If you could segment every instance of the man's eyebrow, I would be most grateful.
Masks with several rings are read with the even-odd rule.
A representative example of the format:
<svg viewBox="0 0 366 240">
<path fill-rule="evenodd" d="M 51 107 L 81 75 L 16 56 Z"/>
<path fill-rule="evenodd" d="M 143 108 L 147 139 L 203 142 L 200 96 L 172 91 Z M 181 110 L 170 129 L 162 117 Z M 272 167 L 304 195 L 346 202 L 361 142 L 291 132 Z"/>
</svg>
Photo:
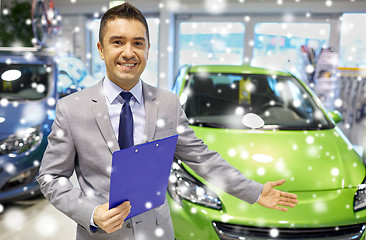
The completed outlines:
<svg viewBox="0 0 366 240">
<path fill-rule="evenodd" d="M 126 37 L 124 36 L 116 35 L 112 35 L 109 39 L 109 41 L 112 41 L 118 39 L 126 39 Z M 136 40 L 147 41 L 145 37 L 137 37 L 133 38 L 133 40 Z"/>
</svg>

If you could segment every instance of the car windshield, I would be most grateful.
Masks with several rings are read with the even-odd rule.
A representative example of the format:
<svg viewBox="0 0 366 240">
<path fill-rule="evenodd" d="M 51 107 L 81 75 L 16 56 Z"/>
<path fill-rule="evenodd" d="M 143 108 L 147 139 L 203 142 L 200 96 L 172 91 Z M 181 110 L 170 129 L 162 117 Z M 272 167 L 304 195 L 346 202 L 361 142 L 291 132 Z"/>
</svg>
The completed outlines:
<svg viewBox="0 0 366 240">
<path fill-rule="evenodd" d="M 38 100 L 43 98 L 47 96 L 48 91 L 49 87 L 49 79 L 51 76 L 50 66 L 44 65 L 20 64 L 12 64 L 0 63 L 0 98 L 3 99 L 4 98 L 10 100 Z"/>
<path fill-rule="evenodd" d="M 258 74 L 239 74 L 217 73 L 206 73 L 202 74 L 191 74 L 189 79 L 188 86 L 180 97 L 184 104 L 183 106 L 191 124 L 210 127 L 239 129 L 248 128 L 281 129 L 308 130 L 333 128 L 333 126 L 316 103 L 313 98 L 309 93 L 297 79 L 291 76 L 285 76 Z M 255 121 L 254 125 L 262 123 L 257 126 L 251 126 L 250 122 Z"/>
</svg>

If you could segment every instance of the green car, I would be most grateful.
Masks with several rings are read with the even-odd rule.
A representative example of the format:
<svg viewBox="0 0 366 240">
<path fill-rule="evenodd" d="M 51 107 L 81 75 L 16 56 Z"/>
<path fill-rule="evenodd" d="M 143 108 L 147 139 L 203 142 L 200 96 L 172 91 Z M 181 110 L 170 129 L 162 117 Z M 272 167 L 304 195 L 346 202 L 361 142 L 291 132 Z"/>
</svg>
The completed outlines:
<svg viewBox="0 0 366 240">
<path fill-rule="evenodd" d="M 285 212 L 265 208 L 257 204 L 250 205 L 224 192 L 197 175 L 183 163 L 185 159 L 175 159 L 168 188 L 168 197 L 175 233 L 176 240 L 184 240 L 275 239 L 365 239 L 366 215 L 365 167 L 362 158 L 342 132 L 335 124 L 343 119 L 338 112 L 326 112 L 320 101 L 306 84 L 288 73 L 246 66 L 210 65 L 182 66 L 172 90 L 180 96 L 181 103 L 197 136 L 247 177 L 261 183 L 283 179 L 287 181 L 277 189 L 297 194 L 299 202 L 296 207 Z"/>
</svg>

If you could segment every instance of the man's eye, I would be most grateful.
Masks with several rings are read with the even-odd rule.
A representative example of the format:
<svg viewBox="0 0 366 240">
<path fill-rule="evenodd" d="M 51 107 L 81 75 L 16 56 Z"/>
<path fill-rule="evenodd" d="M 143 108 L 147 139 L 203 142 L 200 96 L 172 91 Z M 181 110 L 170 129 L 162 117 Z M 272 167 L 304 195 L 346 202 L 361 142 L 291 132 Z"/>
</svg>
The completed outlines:
<svg viewBox="0 0 366 240">
<path fill-rule="evenodd" d="M 113 44 L 119 45 L 122 44 L 122 41 L 113 41 Z"/>
<path fill-rule="evenodd" d="M 138 46 L 143 46 L 143 43 L 141 42 L 136 42 L 135 44 Z"/>
</svg>

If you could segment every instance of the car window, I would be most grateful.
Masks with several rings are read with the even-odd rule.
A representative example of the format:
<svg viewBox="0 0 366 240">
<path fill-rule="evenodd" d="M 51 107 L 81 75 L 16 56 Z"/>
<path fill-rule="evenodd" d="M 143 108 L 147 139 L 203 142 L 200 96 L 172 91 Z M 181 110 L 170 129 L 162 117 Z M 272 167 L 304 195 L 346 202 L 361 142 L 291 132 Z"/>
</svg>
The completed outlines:
<svg viewBox="0 0 366 240">
<path fill-rule="evenodd" d="M 309 93 L 297 79 L 291 76 L 278 76 L 262 74 L 239 74 L 217 73 L 206 73 L 202 74 L 191 74 L 187 90 L 187 99 L 183 107 L 192 124 L 223 128 L 248 128 L 243 123 L 243 117 L 249 113 L 253 113 L 260 117 L 264 122 L 264 128 L 297 129 L 321 129 L 333 127 L 313 98 Z"/>
<path fill-rule="evenodd" d="M 5 98 L 9 100 L 38 100 L 46 97 L 49 90 L 49 79 L 51 76 L 51 66 L 44 65 L 26 64 L 12 64 L 0 63 L 0 98 Z"/>
</svg>

